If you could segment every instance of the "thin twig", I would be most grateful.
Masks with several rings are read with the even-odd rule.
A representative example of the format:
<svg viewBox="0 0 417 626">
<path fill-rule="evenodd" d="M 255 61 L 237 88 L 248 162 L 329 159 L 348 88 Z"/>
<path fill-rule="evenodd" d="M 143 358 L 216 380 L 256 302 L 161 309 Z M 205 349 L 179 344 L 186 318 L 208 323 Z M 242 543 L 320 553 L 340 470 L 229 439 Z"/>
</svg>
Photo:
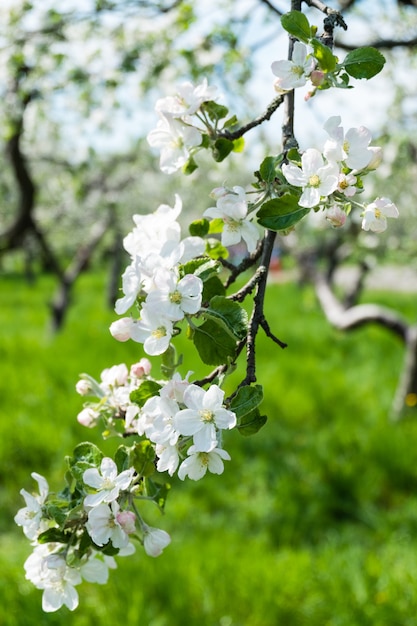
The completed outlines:
<svg viewBox="0 0 417 626">
<path fill-rule="evenodd" d="M 246 257 L 236 266 L 229 262 L 224 259 L 219 259 L 220 263 L 229 270 L 231 273 L 227 280 L 225 284 L 225 289 L 228 289 L 236 280 L 241 274 L 251 267 L 257 262 L 261 255 L 263 250 L 264 240 L 262 239 L 259 243 L 255 251 L 250 255 Z"/>
<path fill-rule="evenodd" d="M 239 128 L 234 131 L 224 130 L 218 133 L 218 137 L 223 137 L 230 140 L 235 140 L 240 138 L 249 131 L 265 122 L 265 121 L 269 121 L 272 116 L 279 107 L 284 101 L 284 95 L 279 95 L 269 104 L 265 112 L 247 124 Z"/>
</svg>

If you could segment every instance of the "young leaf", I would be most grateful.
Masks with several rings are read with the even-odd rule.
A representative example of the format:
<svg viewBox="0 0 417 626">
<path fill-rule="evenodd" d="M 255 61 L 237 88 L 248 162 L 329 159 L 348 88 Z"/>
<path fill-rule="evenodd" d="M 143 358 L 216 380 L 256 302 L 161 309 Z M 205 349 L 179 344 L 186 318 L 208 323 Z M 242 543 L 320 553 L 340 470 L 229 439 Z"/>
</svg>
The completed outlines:
<svg viewBox="0 0 417 626">
<path fill-rule="evenodd" d="M 155 452 L 153 446 L 150 441 L 146 439 L 135 444 L 131 451 L 131 463 L 135 469 L 139 476 L 148 477 L 152 475 L 155 471 Z"/>
<path fill-rule="evenodd" d="M 328 72 L 332 72 L 336 67 L 337 62 L 337 58 L 333 55 L 329 47 L 325 45 L 317 39 L 312 39 L 310 42 L 314 50 L 314 56 L 317 60 L 321 70 Z"/>
<path fill-rule="evenodd" d="M 216 162 L 220 162 L 224 160 L 234 149 L 234 142 L 230 140 L 223 137 L 219 137 L 221 138 L 216 139 L 212 148 L 213 157 Z"/>
<path fill-rule="evenodd" d="M 265 157 L 260 166 L 259 171 L 262 180 L 268 183 L 273 182 L 276 176 L 276 157 L 269 156 Z"/>
<path fill-rule="evenodd" d="M 291 194 L 287 193 L 282 196 L 265 202 L 259 210 L 257 215 L 259 224 L 271 230 L 278 231 L 285 230 L 293 226 L 303 218 L 311 209 L 298 206 L 298 198 Z"/>
<path fill-rule="evenodd" d="M 204 218 L 194 221 L 189 224 L 189 231 L 191 236 L 195 236 L 204 237 L 209 231 L 210 221 Z"/>
<path fill-rule="evenodd" d="M 146 380 L 141 383 L 140 387 L 134 390 L 130 394 L 130 400 L 135 404 L 142 407 L 149 398 L 154 396 L 158 394 L 160 389 L 161 389 L 161 385 L 155 381 L 150 380 Z"/>
<path fill-rule="evenodd" d="M 233 140 L 233 152 L 234 152 L 238 153 L 243 152 L 245 145 L 245 141 L 243 137 L 236 138 L 238 139 Z"/>
<path fill-rule="evenodd" d="M 256 409 L 245 415 L 238 421 L 237 428 L 240 434 L 244 436 L 250 436 L 257 433 L 265 424 L 267 420 L 267 415 L 261 415 L 258 409 Z"/>
<path fill-rule="evenodd" d="M 222 282 L 218 276 L 213 276 L 204 282 L 202 296 L 202 302 L 210 302 L 211 298 L 217 295 L 224 296 L 226 292 L 225 288 Z"/>
<path fill-rule="evenodd" d="M 215 122 L 226 117 L 228 113 L 228 108 L 213 101 L 208 101 L 203 103 L 201 107 L 208 115 L 211 120 Z"/>
<path fill-rule="evenodd" d="M 311 34 L 311 30 L 310 25 L 306 16 L 300 11 L 293 10 L 281 16 L 281 23 L 283 27 L 288 33 L 302 42 L 306 43 L 310 40 Z"/>
<path fill-rule="evenodd" d="M 361 79 L 369 79 L 378 74 L 383 69 L 385 62 L 385 57 L 376 49 L 372 47 L 363 47 L 352 51 L 345 58 L 342 64 L 348 74 L 354 78 Z"/>
</svg>

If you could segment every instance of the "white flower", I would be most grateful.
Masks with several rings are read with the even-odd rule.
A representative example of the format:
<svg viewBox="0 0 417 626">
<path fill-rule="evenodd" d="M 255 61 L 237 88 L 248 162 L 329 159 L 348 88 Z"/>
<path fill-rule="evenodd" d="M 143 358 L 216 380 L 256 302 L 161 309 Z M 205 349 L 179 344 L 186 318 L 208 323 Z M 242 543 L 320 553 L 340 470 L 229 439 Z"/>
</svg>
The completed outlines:
<svg viewBox="0 0 417 626">
<path fill-rule="evenodd" d="M 230 455 L 224 450 L 220 448 L 215 448 L 208 452 L 199 452 L 194 445 L 189 448 L 188 453 L 189 456 L 183 461 L 178 471 L 178 476 L 182 481 L 187 476 L 192 480 L 199 480 L 206 474 L 207 470 L 215 474 L 221 474 L 224 470 L 224 465 L 223 460 L 230 460 Z"/>
<path fill-rule="evenodd" d="M 347 218 L 345 211 L 338 205 L 335 205 L 326 210 L 325 215 L 326 220 L 330 222 L 333 227 L 336 228 L 342 227 L 345 223 Z"/>
<path fill-rule="evenodd" d="M 114 387 L 118 386 L 122 386 L 126 384 L 128 380 L 129 373 L 126 365 L 122 363 L 103 370 L 100 375 L 101 380 L 100 387 L 106 394 L 112 391 Z"/>
<path fill-rule="evenodd" d="M 172 174 L 182 167 L 189 160 L 189 149 L 200 145 L 202 140 L 202 136 L 199 130 L 192 126 L 187 125 L 175 118 L 168 115 L 163 115 L 157 124 L 157 128 L 153 130 L 148 134 L 147 139 L 150 146 L 161 149 L 160 162 L 160 169 L 167 174 Z"/>
<path fill-rule="evenodd" d="M 179 464 L 179 453 L 176 445 L 165 445 L 157 444 L 155 450 L 158 458 L 157 465 L 157 471 L 162 472 L 167 471 L 170 476 L 173 476 Z"/>
<path fill-rule="evenodd" d="M 133 318 L 128 317 L 124 317 L 114 321 L 109 328 L 111 335 L 117 340 L 121 342 L 125 342 L 131 339 L 134 326 L 136 322 Z"/>
<path fill-rule="evenodd" d="M 179 406 L 174 400 L 167 397 L 153 396 L 146 401 L 141 410 L 141 417 L 139 421 L 139 425 L 140 431 L 144 430 L 148 439 L 157 444 L 163 444 L 174 445 L 178 442 L 179 432 L 174 428 L 173 418 L 179 410 Z"/>
<path fill-rule="evenodd" d="M 149 556 L 156 557 L 160 555 L 165 547 L 170 544 L 171 540 L 169 535 L 166 531 L 144 525 L 144 547 L 145 551 Z"/>
<path fill-rule="evenodd" d="M 122 289 L 124 296 L 116 301 L 115 308 L 116 313 L 120 315 L 126 312 L 134 303 L 142 285 L 142 278 L 140 270 L 140 259 L 136 257 L 132 262 L 125 270 L 122 276 Z"/>
<path fill-rule="evenodd" d="M 24 488 L 20 492 L 26 502 L 26 507 L 20 508 L 14 518 L 15 523 L 21 527 L 26 537 L 31 540 L 34 540 L 42 530 L 46 530 L 46 522 L 42 521 L 42 507 L 48 495 L 49 487 L 45 478 L 34 472 L 30 475 L 38 484 L 39 494 L 30 494 Z"/>
<path fill-rule="evenodd" d="M 174 273 L 160 268 L 156 273 L 154 280 L 156 289 L 149 293 L 146 300 L 146 304 L 157 310 L 169 319 L 173 321 L 183 320 L 184 314 L 194 314 L 198 312 L 201 306 L 203 284 L 200 278 L 192 274 L 188 274 L 179 280 Z"/>
<path fill-rule="evenodd" d="M 208 452 L 217 447 L 217 429 L 232 429 L 236 424 L 236 415 L 223 407 L 224 392 L 216 385 L 211 385 L 207 392 L 197 385 L 191 384 L 184 392 L 184 403 L 188 408 L 181 410 L 175 415 L 173 420 L 174 426 L 179 433 L 186 436 L 193 435 L 193 441 L 197 451 Z"/>
<path fill-rule="evenodd" d="M 339 175 L 337 190 L 342 193 L 347 197 L 351 197 L 356 194 L 358 190 L 355 186 L 357 179 L 353 174 L 349 173 L 350 174 L 345 174 L 341 172 Z"/>
<path fill-rule="evenodd" d="M 246 198 L 245 190 L 239 186 L 234 186 L 232 191 L 218 196 L 217 198 L 216 207 L 212 207 L 206 210 L 203 215 L 212 218 L 219 218 L 223 220 L 224 224 L 221 240 L 222 244 L 227 247 L 239 243 L 242 239 L 246 242 L 249 253 L 254 253 L 259 237 L 259 233 L 257 227 L 247 219 L 248 208 Z"/>
<path fill-rule="evenodd" d="M 110 503 L 118 498 L 120 490 L 127 490 L 133 478 L 134 468 L 131 468 L 118 474 L 115 462 L 110 457 L 104 457 L 101 462 L 100 473 L 97 468 L 90 468 L 84 471 L 83 476 L 83 480 L 86 485 L 94 488 L 98 492 L 86 496 L 83 504 L 87 507 L 93 507 L 97 506 L 103 502 Z"/>
<path fill-rule="evenodd" d="M 157 309 L 144 304 L 141 311 L 141 316 L 140 320 L 134 323 L 131 328 L 131 338 L 135 341 L 143 344 L 145 352 L 149 355 L 154 356 L 159 355 L 165 352 L 169 346 L 173 331 L 173 323 L 165 316 L 160 315 Z"/>
<path fill-rule="evenodd" d="M 129 542 L 129 538 L 127 534 L 118 519 L 119 509 L 118 502 L 112 501 L 110 505 L 103 503 L 93 507 L 88 514 L 88 520 L 85 525 L 90 536 L 97 546 L 101 546 L 106 545 L 110 540 L 115 548 L 121 548 L 126 547 Z"/>
<path fill-rule="evenodd" d="M 102 584 L 106 584 L 109 576 L 109 567 L 116 565 L 114 561 L 109 563 L 106 559 L 106 556 L 99 552 L 95 551 L 89 556 L 87 561 L 80 566 L 80 571 L 82 578 L 88 582 Z"/>
<path fill-rule="evenodd" d="M 37 588 L 43 589 L 42 604 L 42 608 L 44 612 L 53 612 L 59 609 L 65 604 L 72 612 L 78 605 L 78 594 L 74 586 L 81 582 L 81 577 L 80 572 L 73 568 L 68 567 L 66 563 L 63 555 L 50 553 L 55 549 L 57 544 L 47 544 L 49 543 L 36 546 L 32 554 L 29 556 L 24 565 L 27 579 L 31 581 Z"/>
<path fill-rule="evenodd" d="M 393 218 L 397 218 L 399 214 L 397 207 L 390 199 L 384 197 L 382 198 L 378 198 L 372 203 L 367 206 L 363 214 L 362 227 L 365 231 L 372 231 L 378 233 L 385 231 L 387 227 L 387 217 Z"/>
<path fill-rule="evenodd" d="M 194 114 L 200 107 L 203 102 L 217 99 L 217 88 L 208 86 L 206 78 L 200 85 L 195 86 L 190 82 L 185 82 L 178 86 L 176 95 L 157 100 L 155 107 L 156 111 L 163 114 L 168 114 L 174 117 L 180 117 Z"/>
<path fill-rule="evenodd" d="M 81 379 L 77 381 L 76 386 L 76 390 L 78 394 L 83 396 L 88 395 L 92 392 L 92 389 L 90 384 L 88 380 L 82 379 Z"/>
<path fill-rule="evenodd" d="M 375 156 L 369 145 L 372 137 L 370 132 L 366 127 L 350 128 L 345 135 L 343 129 L 340 125 L 341 121 L 341 116 L 333 116 L 325 123 L 324 128 L 331 138 L 325 142 L 323 154 L 329 161 L 344 162 L 351 169 L 360 170 L 366 168 L 371 161 Z"/>
<path fill-rule="evenodd" d="M 336 190 L 338 184 L 339 170 L 338 166 L 334 163 L 325 164 L 322 154 L 314 148 L 310 148 L 305 151 L 302 156 L 302 169 L 291 163 L 282 165 L 282 171 L 288 182 L 292 185 L 303 188 L 303 192 L 299 201 L 300 207 L 311 208 L 320 204 L 321 197 L 328 196 Z"/>
<path fill-rule="evenodd" d="M 273 62 L 271 68 L 274 75 L 278 77 L 274 84 L 276 89 L 285 91 L 300 87 L 305 85 L 308 78 L 315 67 L 315 63 L 314 58 L 307 54 L 307 48 L 302 42 L 295 42 L 293 51 L 292 60 L 282 60 Z"/>
</svg>

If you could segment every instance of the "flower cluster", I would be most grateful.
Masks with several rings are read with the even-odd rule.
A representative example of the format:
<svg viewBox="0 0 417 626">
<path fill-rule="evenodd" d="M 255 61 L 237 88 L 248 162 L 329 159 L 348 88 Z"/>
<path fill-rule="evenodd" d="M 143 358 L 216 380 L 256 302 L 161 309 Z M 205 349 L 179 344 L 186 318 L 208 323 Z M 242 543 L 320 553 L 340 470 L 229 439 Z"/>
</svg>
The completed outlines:
<svg viewBox="0 0 417 626">
<path fill-rule="evenodd" d="M 302 191 L 298 203 L 300 207 L 326 210 L 327 219 L 336 227 L 343 226 L 353 205 L 362 208 L 362 229 L 383 232 L 387 226 L 386 217 L 396 218 L 399 214 L 398 210 L 389 198 L 377 198 L 374 202 L 367 205 L 360 204 L 354 197 L 363 191 L 363 177 L 378 167 L 382 159 L 382 151 L 380 147 L 370 146 L 371 134 L 366 127 L 351 128 L 345 133 L 339 116 L 333 116 L 325 123 L 324 128 L 329 135 L 322 152 L 314 148 L 307 149 L 301 156 L 300 162 L 283 163 L 282 172 L 288 183 Z"/>
<path fill-rule="evenodd" d="M 187 237 L 181 240 L 181 229 L 177 219 L 181 211 L 182 205 L 180 198 L 176 196 L 175 206 L 161 205 L 152 215 L 134 215 L 135 228 L 124 239 L 124 247 L 131 257 L 131 262 L 122 276 L 123 297 L 117 300 L 115 309 L 118 314 L 126 313 L 136 302 L 140 307 L 140 318 L 124 317 L 114 322 L 110 329 L 113 336 L 120 341 L 131 339 L 144 345 L 145 352 L 149 355 L 160 355 L 167 350 L 174 332 L 174 324 L 185 317 L 198 313 L 201 305 L 203 284 L 201 279 L 193 274 L 183 272 L 184 263 L 203 254 L 207 243 L 200 237 Z"/>
<path fill-rule="evenodd" d="M 151 527 L 144 522 L 133 505 L 134 511 L 128 509 L 132 504 L 132 496 L 138 485 L 138 475 L 133 467 L 119 473 L 115 463 L 110 457 L 103 457 L 99 467 L 90 467 L 82 471 L 77 482 L 77 503 L 70 501 L 67 493 L 60 494 L 61 498 L 50 492 L 46 479 L 36 473 L 31 474 L 39 486 L 40 494 L 30 494 L 24 490 L 21 491 L 26 503 L 25 507 L 19 510 L 15 517 L 15 522 L 22 527 L 25 534 L 31 541 L 34 550 L 24 564 L 27 579 L 43 591 L 42 606 L 45 612 L 54 612 L 64 605 L 73 611 L 78 605 L 78 594 L 75 587 L 84 581 L 106 584 L 110 570 L 118 567 L 113 555 L 125 556 L 135 553 L 135 548 L 129 537 L 134 537 L 142 542 L 146 553 L 155 558 L 170 542 L 169 534 L 160 529 Z M 79 471 L 86 462 L 79 457 L 73 467 Z"/>
<path fill-rule="evenodd" d="M 155 108 L 160 118 L 155 129 L 148 134 L 147 139 L 150 146 L 160 149 L 160 167 L 163 173 L 171 174 L 183 167 L 189 159 L 191 154 L 199 147 L 202 142 L 205 128 L 196 127 L 194 117 L 199 111 L 202 104 L 206 102 L 214 102 L 217 98 L 217 88 L 209 87 L 206 78 L 202 84 L 195 86 L 188 81 L 179 86 L 176 95 L 157 100 Z M 204 118 L 200 117 L 201 121 L 205 122 Z"/>
</svg>

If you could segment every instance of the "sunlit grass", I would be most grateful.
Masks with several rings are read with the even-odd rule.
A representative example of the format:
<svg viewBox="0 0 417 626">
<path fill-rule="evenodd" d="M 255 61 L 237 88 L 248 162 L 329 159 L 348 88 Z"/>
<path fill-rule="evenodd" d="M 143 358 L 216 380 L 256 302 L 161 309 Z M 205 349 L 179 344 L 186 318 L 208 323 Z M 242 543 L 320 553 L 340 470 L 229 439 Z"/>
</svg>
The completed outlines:
<svg viewBox="0 0 417 626">
<path fill-rule="evenodd" d="M 345 335 L 329 327 L 317 306 L 313 291 L 293 284 L 271 286 L 267 301 L 267 313 L 273 332 L 289 346 L 282 350 L 260 335 L 257 346 L 259 382 L 265 385 L 264 412 L 269 416 L 266 426 L 254 437 L 244 438 L 235 432 L 226 433 L 225 446 L 232 456 L 223 476 L 209 476 L 199 483 L 175 481 L 164 518 L 152 510 L 151 521 L 170 531 L 173 541 L 162 557 L 153 561 L 139 549 L 136 556 L 120 560 L 106 587 L 84 584 L 80 588 L 80 609 L 44 616 L 40 607 L 41 593 L 25 580 L 22 565 L 31 548 L 11 519 L 22 502 L 19 490 L 32 488 L 30 473 L 35 470 L 47 476 L 52 488 L 60 489 L 65 457 L 79 441 L 90 438 L 109 451 L 115 442 L 102 443 L 98 432 L 83 429 L 74 419 L 83 402 L 73 389 L 79 373 L 85 371 L 97 377 L 102 369 L 118 362 L 132 363 L 141 356 L 140 346 L 132 343 L 120 344 L 112 339 L 107 329 L 115 315 L 105 307 L 103 275 L 82 277 L 64 330 L 55 337 L 50 331 L 47 305 L 53 282 L 43 277 L 32 287 L 17 279 L 2 279 L 0 366 L 1 419 L 0 424 L 0 494 L 2 511 L 0 549 L 0 623 L 9 626 L 61 625 L 88 626 L 93 623 L 129 626 L 299 626 L 414 625 L 417 606 L 417 421 L 410 419 L 397 424 L 390 421 L 390 407 L 403 357 L 403 346 L 386 331 L 374 326 Z M 397 307 L 412 321 L 417 311 L 413 296 L 380 294 L 377 301 Z M 185 336 L 180 343 L 185 355 L 182 374 L 192 369 L 197 377 L 205 372 Z M 245 375 L 242 367 L 226 383 L 228 391 Z"/>
</svg>

